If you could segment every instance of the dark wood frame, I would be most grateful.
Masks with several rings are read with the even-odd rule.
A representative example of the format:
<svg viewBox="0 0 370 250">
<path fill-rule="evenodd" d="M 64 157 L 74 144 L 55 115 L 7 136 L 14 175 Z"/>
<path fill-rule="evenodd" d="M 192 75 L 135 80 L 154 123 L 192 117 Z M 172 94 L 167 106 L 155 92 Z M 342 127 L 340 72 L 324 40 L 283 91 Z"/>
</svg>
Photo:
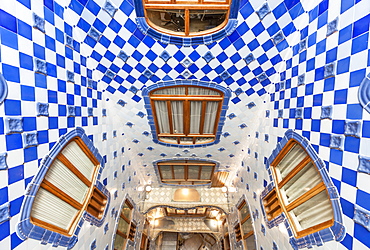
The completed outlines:
<svg viewBox="0 0 370 250">
<path fill-rule="evenodd" d="M 201 0 L 191 1 L 187 0 L 183 1 L 179 0 L 161 1 L 156 0 L 152 1 L 148 0 L 143 0 L 143 4 L 145 15 L 146 20 L 149 25 L 153 28 L 163 33 L 171 35 L 190 37 L 196 36 L 205 35 L 215 32 L 225 27 L 228 21 L 229 12 L 231 0 L 218 1 L 209 1 Z M 170 30 L 160 27 L 159 27 L 149 20 L 147 13 L 147 9 L 180 10 L 184 10 L 184 14 L 185 30 L 183 34 L 176 32 L 171 32 Z M 222 24 L 214 28 L 205 31 L 197 32 L 190 33 L 190 10 L 227 10 L 226 17 Z"/>
<path fill-rule="evenodd" d="M 130 208 L 130 218 L 127 218 L 122 211 L 124 205 L 122 207 L 120 215 L 120 218 L 124 220 L 129 225 L 128 228 L 127 232 L 122 232 L 118 230 L 118 226 L 117 224 L 116 236 L 117 234 L 121 237 L 125 239 L 126 239 L 125 244 L 127 241 L 127 239 L 133 241 L 134 241 L 135 236 L 136 232 L 136 225 L 132 220 L 133 205 L 131 204 L 129 200 L 126 199 L 123 204 L 125 204 Z M 119 221 L 118 222 L 119 224 Z M 113 244 L 114 246 L 114 243 Z"/>
<path fill-rule="evenodd" d="M 175 209 L 175 213 L 171 213 L 168 211 L 168 207 L 166 207 L 165 206 L 164 211 L 166 215 L 166 216 L 175 217 L 189 217 L 193 218 L 200 217 L 204 217 L 208 215 L 210 213 L 209 208 L 206 208 L 204 211 L 204 213 L 198 214 L 198 208 L 193 208 L 197 211 L 194 214 L 190 213 L 188 213 L 188 210 L 182 209 Z M 178 213 L 178 210 L 184 211 L 184 213 Z M 189 209 L 192 210 L 194 209 Z"/>
<path fill-rule="evenodd" d="M 267 218 L 269 221 L 284 212 L 288 219 L 291 225 L 296 238 L 300 238 L 321 230 L 330 227 L 334 224 L 334 214 L 332 219 L 303 230 L 299 231 L 298 230 L 289 213 L 292 210 L 310 199 L 325 190 L 328 195 L 328 192 L 320 174 L 316 166 L 305 149 L 294 139 L 290 139 L 271 164 L 275 181 L 277 184 L 275 188 L 263 199 L 263 202 L 267 216 Z M 286 205 L 282 196 L 280 189 L 311 161 L 321 179 L 321 182 L 311 189 L 303 194 L 291 203 Z M 278 183 L 277 172 L 276 167 L 284 158 L 290 151 L 295 145 L 299 146 L 305 151 L 307 156 Z"/>
<path fill-rule="evenodd" d="M 209 162 L 204 161 L 204 163 L 196 163 L 192 160 L 184 160 L 184 162 L 180 162 L 175 160 L 173 161 L 168 161 L 158 162 L 157 165 L 161 180 L 164 183 L 178 181 L 178 185 L 181 185 L 183 181 L 184 182 L 192 182 L 192 185 L 197 185 L 196 181 L 197 182 L 201 182 L 203 184 L 210 184 L 215 170 L 215 163 Z M 198 179 L 188 179 L 188 170 L 189 170 L 188 166 L 199 166 Z M 210 178 L 209 179 L 201 180 L 202 166 L 212 166 L 212 170 L 210 174 Z M 172 175 L 172 179 L 163 179 L 163 176 L 161 170 L 161 166 L 170 166 Z M 184 179 L 175 179 L 174 166 L 183 166 L 184 172 Z M 177 184 L 170 183 L 169 184 L 175 185 Z"/>
<path fill-rule="evenodd" d="M 30 219 L 32 223 L 45 229 L 59 233 L 63 235 L 70 236 L 72 235 L 72 228 L 74 228 L 78 219 L 82 216 L 82 214 L 85 210 L 97 219 L 101 219 L 104 213 L 107 201 L 107 197 L 99 190 L 93 185 L 96 174 L 100 163 L 93 154 L 87 147 L 80 137 L 75 137 L 67 144 L 63 148 L 60 152 L 55 158 L 60 161 L 75 175 L 89 188 L 88 192 L 85 199 L 83 203 L 78 202 L 67 194 L 51 183 L 45 179 L 41 182 L 40 187 L 44 189 L 52 194 L 70 205 L 76 209 L 79 210 L 70 226 L 67 230 L 54 225 L 43 221 L 38 219 L 31 216 Z M 91 180 L 87 179 L 62 153 L 63 149 L 72 141 L 76 142 L 77 144 L 90 160 L 95 167 Z M 52 166 L 53 162 L 49 165 Z"/>
<path fill-rule="evenodd" d="M 224 98 L 224 92 L 214 89 L 200 86 L 190 85 L 177 85 L 175 86 L 170 86 L 156 89 L 152 91 L 149 95 L 155 124 L 157 133 L 158 140 L 167 143 L 171 143 L 166 141 L 161 140 L 161 137 L 177 137 L 177 144 L 188 145 L 192 145 L 190 144 L 181 142 L 180 139 L 182 137 L 188 137 L 193 138 L 192 143 L 193 144 L 205 144 L 203 143 L 196 143 L 196 138 L 207 137 L 213 138 L 213 142 L 215 140 L 223 102 Z M 167 104 L 170 133 L 161 133 L 159 129 L 155 106 L 153 101 L 166 101 Z M 173 128 L 172 122 L 172 118 L 171 101 L 183 101 L 183 105 L 184 115 L 183 121 L 184 133 L 174 133 Z M 202 101 L 202 108 L 200 125 L 199 134 L 190 134 L 190 101 Z M 206 109 L 207 102 L 212 102 L 210 101 L 214 101 L 218 102 L 218 108 L 213 130 L 213 134 L 203 134 L 204 120 Z M 168 88 L 177 88 L 179 87 L 185 87 L 185 95 L 158 95 L 154 94 L 157 90 Z M 188 95 L 188 87 L 210 89 L 219 93 L 221 95 Z M 211 141 L 205 143 L 210 143 Z"/>
</svg>

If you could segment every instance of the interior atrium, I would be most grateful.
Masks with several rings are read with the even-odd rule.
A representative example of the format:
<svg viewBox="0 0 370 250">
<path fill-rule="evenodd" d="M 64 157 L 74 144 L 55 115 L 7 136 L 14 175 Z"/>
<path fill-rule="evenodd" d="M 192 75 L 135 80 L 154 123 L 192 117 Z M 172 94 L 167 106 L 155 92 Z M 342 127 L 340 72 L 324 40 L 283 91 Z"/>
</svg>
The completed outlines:
<svg viewBox="0 0 370 250">
<path fill-rule="evenodd" d="M 101 250 L 235 250 L 239 249 L 260 250 L 320 249 L 327 250 L 370 250 L 370 53 L 369 44 L 370 0 L 18 0 L 0 0 L 0 250 L 35 250 L 62 249 Z"/>
</svg>

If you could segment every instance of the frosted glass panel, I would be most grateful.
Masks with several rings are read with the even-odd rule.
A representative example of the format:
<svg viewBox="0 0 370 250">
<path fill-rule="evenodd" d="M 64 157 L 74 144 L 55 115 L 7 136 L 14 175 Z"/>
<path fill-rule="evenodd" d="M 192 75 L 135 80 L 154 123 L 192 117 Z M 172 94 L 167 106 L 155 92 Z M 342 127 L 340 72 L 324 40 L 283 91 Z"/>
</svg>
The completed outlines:
<svg viewBox="0 0 370 250">
<path fill-rule="evenodd" d="M 207 180 L 211 179 L 212 169 L 214 167 L 210 166 L 202 166 L 201 177 L 202 180 Z"/>
<path fill-rule="evenodd" d="M 188 166 L 188 179 L 198 179 L 199 175 L 199 166 Z"/>
<path fill-rule="evenodd" d="M 241 217 L 242 219 L 245 218 L 250 214 L 249 209 L 246 203 L 245 203 L 240 210 Z"/>
<path fill-rule="evenodd" d="M 170 129 L 169 125 L 168 114 L 167 104 L 166 101 L 154 101 L 154 104 L 156 112 L 158 127 L 158 133 L 170 133 Z"/>
<path fill-rule="evenodd" d="M 173 88 L 166 88 L 154 91 L 153 94 L 158 95 L 185 95 L 185 87 L 175 87 Z"/>
<path fill-rule="evenodd" d="M 190 133 L 193 134 L 198 134 L 200 131 L 200 124 L 202 108 L 202 102 L 200 101 L 191 101 L 190 104 Z"/>
<path fill-rule="evenodd" d="M 214 132 L 215 121 L 217 113 L 219 102 L 209 101 L 211 102 L 207 102 L 205 116 L 203 132 L 205 134 L 213 134 Z"/>
<path fill-rule="evenodd" d="M 184 132 L 183 125 L 184 127 L 183 121 L 184 117 L 183 110 L 183 101 L 172 101 L 171 103 L 172 115 L 173 133 L 180 133 L 180 134 L 184 133 Z"/>
<path fill-rule="evenodd" d="M 188 90 L 188 95 L 208 95 L 206 96 L 213 95 L 220 96 L 220 93 L 216 91 L 211 89 L 201 88 L 189 87 Z"/>
<path fill-rule="evenodd" d="M 84 175 L 87 179 L 92 180 L 93 175 L 95 167 L 94 165 L 88 157 L 82 150 L 75 141 L 71 141 L 64 149 L 62 152 L 63 155 Z"/>
<path fill-rule="evenodd" d="M 286 177 L 286 175 L 290 173 L 307 155 L 305 151 L 298 145 L 297 144 L 292 147 L 292 148 L 285 156 L 276 167 L 278 176 L 278 181 L 280 181 Z"/>
<path fill-rule="evenodd" d="M 116 235 L 114 243 L 114 249 L 121 250 L 125 249 L 124 248 L 124 246 L 126 239 L 122 237 L 117 234 Z"/>
<path fill-rule="evenodd" d="M 251 218 L 249 218 L 249 219 L 245 221 L 242 225 L 242 230 L 243 234 L 246 234 L 250 232 L 251 231 L 253 231 L 252 223 L 251 222 Z"/>
<path fill-rule="evenodd" d="M 333 219 L 333 213 L 331 203 L 325 189 L 317 195 L 313 197 L 309 200 L 289 212 L 289 214 L 291 217 L 299 232 L 300 231 L 306 229 L 319 224 L 326 221 Z"/>
<path fill-rule="evenodd" d="M 287 205 L 288 204 L 292 202 L 299 197 L 310 190 L 321 182 L 321 177 L 317 170 L 315 166 L 310 162 L 281 188 L 282 195 L 283 194 L 286 198 Z"/>
<path fill-rule="evenodd" d="M 32 208 L 31 213 L 31 217 L 38 219 L 42 221 L 53 225 L 61 228 L 68 231 L 74 219 L 79 211 L 67 203 L 63 201 L 54 195 L 42 188 L 40 188 L 35 198 Z"/>
<path fill-rule="evenodd" d="M 182 166 L 174 166 L 174 171 L 175 179 L 184 179 L 184 167 Z"/>
<path fill-rule="evenodd" d="M 164 179 L 172 179 L 172 174 L 171 167 L 169 166 L 160 166 L 160 168 L 163 180 Z"/>
<path fill-rule="evenodd" d="M 126 234 L 126 236 L 128 231 L 129 225 L 129 223 L 128 223 L 124 220 L 121 218 L 120 217 L 117 230 L 119 230 L 121 232 Z"/>
</svg>

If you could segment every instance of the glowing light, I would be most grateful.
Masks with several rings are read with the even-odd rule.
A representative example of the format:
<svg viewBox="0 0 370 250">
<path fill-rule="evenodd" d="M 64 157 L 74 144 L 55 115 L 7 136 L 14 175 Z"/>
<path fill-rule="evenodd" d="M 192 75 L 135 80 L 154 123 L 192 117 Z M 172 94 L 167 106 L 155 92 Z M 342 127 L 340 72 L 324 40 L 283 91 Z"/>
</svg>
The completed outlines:
<svg viewBox="0 0 370 250">
<path fill-rule="evenodd" d="M 142 192 L 144 189 L 144 187 L 142 186 L 140 186 L 136 189 L 140 192 Z"/>
<path fill-rule="evenodd" d="M 221 189 L 222 192 L 225 193 L 227 192 L 227 187 L 225 186 L 224 185 Z"/>
<path fill-rule="evenodd" d="M 182 191 L 183 195 L 189 195 L 189 189 L 185 188 L 183 188 Z"/>
<path fill-rule="evenodd" d="M 149 185 L 145 187 L 145 190 L 148 192 L 150 192 L 152 189 L 153 188 Z"/>
</svg>

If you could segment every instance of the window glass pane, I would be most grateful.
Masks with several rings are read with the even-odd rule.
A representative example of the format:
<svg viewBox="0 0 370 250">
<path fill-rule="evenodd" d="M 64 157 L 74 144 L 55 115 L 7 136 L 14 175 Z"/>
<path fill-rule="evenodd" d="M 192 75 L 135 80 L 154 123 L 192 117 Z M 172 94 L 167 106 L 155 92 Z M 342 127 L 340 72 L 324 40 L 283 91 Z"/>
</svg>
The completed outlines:
<svg viewBox="0 0 370 250">
<path fill-rule="evenodd" d="M 243 203 L 245 204 L 241 207 L 240 212 L 241 216 L 241 220 L 242 220 L 248 216 L 250 214 L 249 209 L 246 203 Z"/>
<path fill-rule="evenodd" d="M 184 34 L 185 28 L 184 10 L 168 10 L 150 9 L 146 9 L 147 16 L 150 21 L 151 22 L 158 27 L 171 32 L 172 33 Z"/>
<path fill-rule="evenodd" d="M 63 150 L 62 153 L 86 178 L 90 180 L 92 180 L 93 175 L 95 167 L 94 165 L 88 157 L 78 145 L 75 141 L 71 141 Z"/>
<path fill-rule="evenodd" d="M 193 134 L 199 134 L 200 132 L 200 124 L 202 108 L 202 102 L 200 101 L 191 101 L 190 104 L 190 133 Z"/>
<path fill-rule="evenodd" d="M 181 137 L 180 140 L 181 144 L 193 144 L 193 137 Z"/>
<path fill-rule="evenodd" d="M 190 33 L 194 33 L 203 31 L 215 28 L 223 23 L 226 18 L 227 10 L 190 10 Z"/>
<path fill-rule="evenodd" d="M 298 231 L 300 231 L 311 227 L 327 221 L 333 219 L 333 213 L 331 203 L 327 194 L 326 189 L 304 203 L 300 205 L 291 211 L 290 210 L 289 214 L 293 222 L 296 226 Z"/>
<path fill-rule="evenodd" d="M 125 240 L 126 242 L 125 238 L 124 238 L 119 235 L 117 233 L 115 238 L 114 245 L 114 249 L 117 250 L 123 250 L 124 248 Z"/>
<path fill-rule="evenodd" d="M 172 116 L 173 130 L 174 133 L 184 133 L 183 124 L 184 115 L 183 110 L 183 101 L 171 101 Z"/>
<path fill-rule="evenodd" d="M 202 166 L 201 175 L 201 179 L 204 180 L 210 180 L 211 178 L 212 171 L 213 167 L 211 166 Z"/>
<path fill-rule="evenodd" d="M 215 121 L 217 114 L 219 102 L 209 101 L 211 102 L 207 102 L 206 108 L 204 125 L 203 129 L 203 133 L 206 134 L 214 134 L 214 129 Z"/>
<path fill-rule="evenodd" d="M 185 87 L 171 87 L 169 88 L 165 88 L 154 91 L 153 94 L 158 95 L 185 95 Z"/>
<path fill-rule="evenodd" d="M 169 166 L 160 166 L 160 168 L 161 174 L 163 179 L 172 179 L 172 174 L 171 167 Z"/>
<path fill-rule="evenodd" d="M 212 137 L 197 137 L 196 139 L 196 143 L 204 143 L 211 142 L 215 139 Z"/>
<path fill-rule="evenodd" d="M 42 221 L 56 226 L 61 228 L 65 230 L 69 230 L 76 216 L 79 211 L 70 205 L 49 192 L 42 188 L 40 188 L 37 193 L 32 207 L 31 213 L 31 217 L 38 219 Z"/>
<path fill-rule="evenodd" d="M 188 214 L 196 214 L 196 209 L 190 209 L 189 211 L 188 209 Z"/>
<path fill-rule="evenodd" d="M 286 175 L 290 173 L 290 171 L 294 169 L 306 156 L 307 155 L 305 151 L 297 144 L 292 147 L 292 148 L 285 156 L 281 161 L 276 167 L 277 171 L 278 179 L 279 182 L 286 177 Z"/>
<path fill-rule="evenodd" d="M 174 166 L 174 171 L 175 179 L 179 179 L 184 180 L 185 176 L 184 175 L 184 166 Z"/>
<path fill-rule="evenodd" d="M 256 250 L 255 237 L 256 236 L 252 235 L 246 239 L 245 238 L 246 247 L 247 245 L 247 250 Z"/>
<path fill-rule="evenodd" d="M 191 179 L 198 179 L 199 173 L 199 166 L 188 166 L 188 178 Z"/>
<path fill-rule="evenodd" d="M 119 221 L 117 229 L 118 230 L 121 232 L 126 234 L 127 235 L 128 233 L 129 223 L 127 223 L 124 219 L 120 218 L 119 217 Z"/>
<path fill-rule="evenodd" d="M 121 211 L 125 218 L 127 218 L 129 221 L 131 217 L 131 209 L 126 203 L 126 201 L 123 206 Z"/>
<path fill-rule="evenodd" d="M 188 87 L 188 95 L 215 95 L 219 96 L 222 95 L 218 92 L 214 90 L 205 88 L 193 87 Z"/>
<path fill-rule="evenodd" d="M 62 191 L 77 201 L 82 204 L 83 203 L 89 187 L 84 184 L 77 176 L 73 174 L 73 172 L 68 169 L 63 163 L 56 159 L 49 168 L 49 169 L 45 177 L 46 180 L 50 182 Z"/>
<path fill-rule="evenodd" d="M 251 231 L 253 231 L 253 229 L 251 221 L 251 216 L 249 219 L 245 221 L 242 225 L 242 229 L 243 235 L 249 233 Z"/>
<path fill-rule="evenodd" d="M 161 141 L 174 144 L 177 144 L 177 137 L 170 137 L 162 136 L 160 137 Z"/>
<path fill-rule="evenodd" d="M 158 130 L 160 130 L 156 132 L 160 133 L 170 133 L 169 123 L 168 116 L 168 112 L 167 105 L 166 101 L 154 101 L 155 108 L 158 125 Z"/>
<path fill-rule="evenodd" d="M 321 177 L 317 170 L 315 166 L 310 162 L 280 189 L 285 199 L 286 205 L 292 202 L 299 197 L 314 187 L 321 182 Z"/>
</svg>

